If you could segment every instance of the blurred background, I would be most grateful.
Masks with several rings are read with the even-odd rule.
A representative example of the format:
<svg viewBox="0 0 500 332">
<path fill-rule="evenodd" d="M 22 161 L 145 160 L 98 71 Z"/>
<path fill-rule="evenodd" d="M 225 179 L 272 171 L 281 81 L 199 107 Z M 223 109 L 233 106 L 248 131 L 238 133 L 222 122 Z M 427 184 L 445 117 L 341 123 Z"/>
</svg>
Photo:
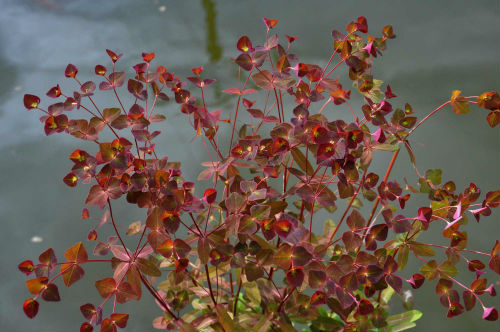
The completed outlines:
<svg viewBox="0 0 500 332">
<path fill-rule="evenodd" d="M 60 181 L 73 165 L 67 156 L 77 147 L 92 147 L 66 135 L 45 136 L 37 114 L 27 112 L 22 105 L 22 97 L 26 92 L 42 96 L 42 106 L 49 103 L 46 91 L 59 82 L 65 92 L 77 88 L 63 76 L 67 63 L 78 65 L 80 80 L 97 79 L 93 73 L 95 64 L 109 65 L 106 48 L 125 54 L 117 67 L 125 69 L 141 61 L 140 52 L 156 52 L 155 65 L 162 64 L 182 76 L 191 74 L 191 68 L 204 65 L 204 77 L 217 78 L 209 104 L 210 109 L 222 109 L 225 118 L 234 108 L 235 99 L 219 91 L 237 85 L 237 70 L 228 57 L 237 57 L 236 42 L 241 35 L 247 34 L 255 45 L 264 43 L 265 29 L 261 17 L 279 19 L 276 31 L 283 41 L 285 34 L 299 37 L 291 49 L 304 62 L 325 65 L 332 51 L 331 29 L 343 30 L 347 23 L 362 15 L 367 17 L 370 34 L 379 36 L 384 25 L 392 24 L 397 38 L 389 41 L 383 56 L 376 59 L 374 77 L 390 84 L 394 93 L 398 95 L 393 104 L 400 107 L 409 101 L 420 118 L 450 98 L 452 90 L 459 89 L 466 95 L 477 95 L 483 91 L 500 90 L 500 6 L 498 1 L 306 1 L 214 1 L 124 0 L 120 1 L 70 0 L 0 0 L 0 247 L 2 266 L 0 270 L 0 331 L 77 330 L 83 320 L 79 310 L 81 303 L 101 301 L 93 285 L 93 281 L 109 275 L 109 267 L 97 264 L 85 266 L 87 276 L 69 289 L 59 283 L 62 303 L 41 303 L 39 315 L 32 321 L 22 313 L 22 303 L 29 294 L 24 285 L 25 278 L 15 266 L 27 258 L 36 262 L 40 253 L 51 246 L 61 259 L 65 249 L 86 238 L 91 222 L 79 220 L 88 188 L 85 184 L 72 190 Z M 486 111 L 472 107 L 469 115 L 455 115 L 449 108 L 442 111 L 415 132 L 412 142 L 420 172 L 433 168 L 443 168 L 443 181 L 454 180 L 460 192 L 473 180 L 484 192 L 500 188 L 500 133 L 498 128 L 490 129 L 486 121 Z M 175 103 L 170 102 L 157 109 L 168 118 L 160 127 L 163 134 L 155 140 L 162 153 L 182 162 L 185 178 L 194 180 L 202 169 L 200 163 L 208 160 L 200 140 L 187 144 L 194 135 Z M 412 331 L 499 331 L 499 324 L 482 321 L 480 307 L 453 319 L 445 319 L 447 309 L 441 306 L 434 292 L 435 283 L 427 283 L 415 295 L 415 307 L 425 314 Z M 499 212 L 477 224 L 472 217 L 469 226 L 469 247 L 488 252 L 500 234 Z M 161 313 L 147 293 L 142 301 L 124 304 L 119 311 L 132 314 L 126 331 L 151 330 L 151 321 Z M 404 151 L 397 161 L 390 178 L 403 182 L 404 176 L 411 184 L 417 179 Z M 136 220 L 144 220 L 144 211 L 125 204 L 117 204 L 116 213 L 119 223 L 125 226 Z M 381 152 L 374 160 L 371 170 L 382 172 L 386 169 L 390 156 Z M 338 107 L 325 110 L 326 115 L 343 117 L 348 110 Z M 440 227 L 426 234 L 428 241 L 440 241 Z M 359 109 L 363 99 L 354 90 L 351 95 L 352 105 Z M 113 100 L 97 92 L 99 104 L 109 108 Z M 402 212 L 413 213 L 425 200 L 416 200 Z M 392 310 L 394 314 L 403 311 L 400 301 L 395 298 Z M 486 305 L 498 305 L 498 298 L 486 298 Z M 471 276 L 467 274 L 459 280 L 469 283 Z M 89 253 L 95 245 L 84 241 Z M 498 275 L 489 275 L 496 282 L 499 291 Z M 99 218 L 101 212 L 94 209 L 91 214 Z M 416 270 L 419 262 L 410 261 Z M 323 216 L 335 220 L 338 216 Z"/>
</svg>

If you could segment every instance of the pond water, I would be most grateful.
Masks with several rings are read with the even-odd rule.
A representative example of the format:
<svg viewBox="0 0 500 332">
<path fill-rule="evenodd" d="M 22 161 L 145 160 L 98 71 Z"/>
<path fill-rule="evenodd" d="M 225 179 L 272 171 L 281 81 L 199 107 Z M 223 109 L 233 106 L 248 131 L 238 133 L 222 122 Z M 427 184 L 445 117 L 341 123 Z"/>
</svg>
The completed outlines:
<svg viewBox="0 0 500 332">
<path fill-rule="evenodd" d="M 0 246 L 2 261 L 0 272 L 0 330 L 21 331 L 54 330 L 76 330 L 82 320 L 78 307 L 85 302 L 98 302 L 99 298 L 90 281 L 107 276 L 108 271 L 100 266 L 87 271 L 87 276 L 69 290 L 60 286 L 62 304 L 42 303 L 40 312 L 34 320 L 26 319 L 20 306 L 28 294 L 24 286 L 24 277 L 15 269 L 18 263 L 27 258 L 35 260 L 42 251 L 51 246 L 61 258 L 65 249 L 83 239 L 90 226 L 78 218 L 88 189 L 84 186 L 71 190 L 60 181 L 71 166 L 67 157 L 80 142 L 61 135 L 45 136 L 37 114 L 26 112 L 22 104 L 22 95 L 27 92 L 42 95 L 57 82 L 69 89 L 62 72 L 69 62 L 78 66 L 82 77 L 91 79 L 95 63 L 108 64 L 106 48 L 124 53 L 121 68 L 137 63 L 142 51 L 156 51 L 156 62 L 181 75 L 189 74 L 191 68 L 204 65 L 206 76 L 218 79 L 210 107 L 222 109 L 227 115 L 233 108 L 234 99 L 221 94 L 220 90 L 234 86 L 238 73 L 227 58 L 237 56 L 235 44 L 240 35 L 247 34 L 255 44 L 262 43 L 265 33 L 262 16 L 279 19 L 277 30 L 283 39 L 284 34 L 299 36 L 292 48 L 302 61 L 325 64 L 333 48 L 330 33 L 333 28 L 340 30 L 351 20 L 361 15 L 366 15 L 371 33 L 378 35 L 385 24 L 393 24 L 397 39 L 389 41 L 383 57 L 377 59 L 375 77 L 389 83 L 399 97 L 398 106 L 409 101 L 420 118 L 448 99 L 452 90 L 459 89 L 469 96 L 488 90 L 500 90 L 500 10 L 498 1 L 422 1 L 407 2 L 341 1 L 197 1 L 135 0 L 110 1 L 58 0 L 0 0 L 0 218 L 2 225 Z M 473 109 L 469 115 L 457 116 L 449 109 L 439 113 L 416 132 L 412 141 L 420 170 L 444 168 L 443 179 L 454 179 L 459 189 L 474 180 L 484 192 L 500 187 L 500 136 L 498 128 L 491 130 L 486 123 L 484 110 Z M 207 160 L 202 143 L 185 144 L 192 139 L 192 132 L 174 104 L 170 103 L 159 109 L 168 118 L 157 143 L 171 159 L 183 161 L 185 178 L 195 178 L 201 170 L 200 162 Z M 453 319 L 445 319 L 446 309 L 441 306 L 430 282 L 416 293 L 415 305 L 425 314 L 413 331 L 498 331 L 498 324 L 482 322 L 480 309 Z M 487 251 L 500 235 L 500 215 L 496 212 L 478 225 L 471 221 L 469 244 L 471 248 Z M 127 331 L 149 330 L 153 318 L 159 316 L 159 310 L 147 294 L 140 303 L 127 303 L 122 310 L 132 314 Z M 407 156 L 401 156 L 392 174 L 394 179 L 416 180 Z M 117 218 L 125 225 L 144 217 L 124 205 L 117 205 Z M 385 155 L 375 159 L 373 169 L 382 172 L 388 161 Z M 362 99 L 353 91 L 353 105 L 359 107 Z M 333 115 L 347 111 L 342 108 L 326 110 Z M 439 241 L 439 229 L 428 239 Z M 395 300 L 394 313 L 402 309 Z M 406 209 L 419 207 L 418 202 Z M 99 100 L 105 104 L 112 100 Z"/>
</svg>

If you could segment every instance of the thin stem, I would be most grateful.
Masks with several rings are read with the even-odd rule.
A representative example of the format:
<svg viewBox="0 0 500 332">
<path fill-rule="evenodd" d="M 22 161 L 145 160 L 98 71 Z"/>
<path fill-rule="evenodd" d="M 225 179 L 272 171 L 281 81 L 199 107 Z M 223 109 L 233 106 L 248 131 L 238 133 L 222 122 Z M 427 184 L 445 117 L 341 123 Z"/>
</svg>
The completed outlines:
<svg viewBox="0 0 500 332">
<path fill-rule="evenodd" d="M 399 153 L 400 149 L 399 149 L 394 152 L 394 153 L 385 175 L 383 181 L 384 182 L 386 183 L 394 165 L 396 159 Z M 380 201 L 380 196 L 377 196 L 376 202 L 375 203 L 373 207 L 369 218 L 367 222 L 369 225 L 374 215 Z M 366 230 L 364 234 L 365 236 L 366 234 Z"/>
<path fill-rule="evenodd" d="M 283 298 L 278 307 L 277 310 L 278 314 L 280 312 L 283 306 L 286 301 L 290 296 L 296 288 L 297 287 L 293 287 L 287 295 Z"/>
<path fill-rule="evenodd" d="M 116 226 L 113 215 L 111 204 L 109 199 L 109 197 L 107 201 L 109 207 L 110 215 L 115 232 L 117 235 L 123 247 L 129 258 L 131 258 L 129 253 L 126 247 Z"/>
<path fill-rule="evenodd" d="M 239 298 L 240 291 L 242 286 L 242 280 L 240 275 L 240 278 L 239 283 L 236 295 L 234 302 L 233 313 L 233 317 L 236 318 L 237 312 L 237 305 Z"/>
<path fill-rule="evenodd" d="M 138 271 L 139 275 L 140 278 L 142 282 L 148 290 L 155 298 L 161 305 L 165 310 L 167 312 L 176 320 L 179 320 L 180 318 L 172 312 L 168 305 L 158 294 L 155 290 L 153 290 L 149 283 L 144 277 L 140 271 Z"/>
<path fill-rule="evenodd" d="M 490 257 L 490 254 L 474 250 L 463 248 L 465 249 L 461 249 L 458 251 L 463 251 L 470 252 Z M 422 244 L 428 246 L 436 247 L 444 249 L 449 249 L 449 247 L 441 245 L 425 243 Z"/>
<path fill-rule="evenodd" d="M 318 113 L 321 113 L 326 106 L 331 102 L 331 98 L 328 98 L 328 99 L 323 105 L 320 109 Z"/>
<path fill-rule="evenodd" d="M 236 108 L 235 115 L 233 123 L 231 138 L 229 148 L 228 155 L 230 154 L 232 147 L 232 146 L 234 135 L 237 119 L 241 97 L 241 93 L 238 98 Z M 245 88 L 250 77 L 253 71 L 253 67 L 250 71 L 244 83 L 242 88 L 240 88 L 241 81 L 240 78 L 241 73 L 241 69 L 239 66 L 238 71 L 238 82 L 240 91 L 245 89 Z"/>
<path fill-rule="evenodd" d="M 364 183 L 367 170 L 366 168 L 363 173 L 362 178 L 360 182 L 356 191 L 352 197 L 349 203 L 340 220 L 329 239 L 328 244 L 321 251 L 321 252 L 326 250 L 333 244 L 332 241 L 337 232 L 345 218 L 349 210 L 358 194 L 361 187 Z"/>
<path fill-rule="evenodd" d="M 209 275 L 208 265 L 206 264 L 205 263 L 205 267 L 206 277 L 210 293 L 210 296 L 215 306 L 217 303 L 213 293 L 213 291 L 210 278 Z"/>
<path fill-rule="evenodd" d="M 441 109 L 447 105 L 451 103 L 451 101 L 447 101 L 430 113 L 425 117 L 415 126 L 410 130 L 407 136 L 408 136 L 415 130 L 423 123 L 429 118 Z"/>
</svg>

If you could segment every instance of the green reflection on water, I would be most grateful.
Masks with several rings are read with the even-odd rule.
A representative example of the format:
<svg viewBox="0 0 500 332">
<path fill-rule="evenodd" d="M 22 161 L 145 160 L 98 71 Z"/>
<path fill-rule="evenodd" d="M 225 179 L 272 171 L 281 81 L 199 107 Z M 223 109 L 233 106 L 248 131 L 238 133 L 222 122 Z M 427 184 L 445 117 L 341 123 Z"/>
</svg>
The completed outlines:
<svg viewBox="0 0 500 332">
<path fill-rule="evenodd" d="M 206 33 L 206 50 L 210 57 L 210 62 L 217 62 L 221 57 L 222 53 L 222 49 L 218 41 L 216 25 L 216 8 L 214 2 L 211 0 L 202 0 L 202 5 L 204 9 L 205 13 Z"/>
</svg>

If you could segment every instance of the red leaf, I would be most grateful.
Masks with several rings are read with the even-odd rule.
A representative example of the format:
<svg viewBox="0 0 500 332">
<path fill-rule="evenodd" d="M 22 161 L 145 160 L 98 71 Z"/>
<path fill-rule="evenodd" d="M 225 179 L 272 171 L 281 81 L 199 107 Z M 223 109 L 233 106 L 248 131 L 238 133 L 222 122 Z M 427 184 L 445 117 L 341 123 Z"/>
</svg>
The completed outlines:
<svg viewBox="0 0 500 332">
<path fill-rule="evenodd" d="M 86 81 L 88 82 L 83 83 L 80 89 L 84 95 L 90 95 L 94 92 L 96 88 L 96 84 L 95 83 L 91 81 Z"/>
<path fill-rule="evenodd" d="M 111 314 L 110 318 L 117 326 L 121 328 L 125 328 L 126 327 L 129 316 L 129 314 L 123 313 L 115 313 Z"/>
<path fill-rule="evenodd" d="M 201 87 L 208 87 L 216 82 L 216 79 L 203 79 L 205 80 L 201 81 Z"/>
<path fill-rule="evenodd" d="M 256 85 L 263 89 L 268 90 L 272 90 L 274 86 L 273 83 L 273 78 L 271 73 L 267 70 L 263 70 L 258 73 L 254 74 L 252 77 Z"/>
<path fill-rule="evenodd" d="M 485 268 L 485 264 L 479 260 L 475 259 L 468 262 L 468 269 L 472 272 L 478 271 L 483 269 Z"/>
<path fill-rule="evenodd" d="M 40 102 L 40 98 L 38 96 L 29 94 L 25 94 L 23 99 L 24 105 L 28 110 L 35 108 L 37 108 Z"/>
<path fill-rule="evenodd" d="M 64 283 L 68 287 L 79 280 L 84 276 L 84 270 L 78 264 L 72 263 L 63 263 L 60 267 Z"/>
<path fill-rule="evenodd" d="M 235 88 L 230 88 L 228 89 L 222 90 L 222 92 L 229 94 L 235 94 L 240 95 L 241 93 L 239 89 Z"/>
<path fill-rule="evenodd" d="M 33 261 L 29 260 L 25 260 L 18 265 L 18 269 L 23 273 L 29 276 L 30 275 L 31 275 L 34 270 L 34 268 Z"/>
<path fill-rule="evenodd" d="M 495 244 L 490 252 L 491 257 L 492 256 L 495 256 L 497 254 L 500 249 L 500 241 L 496 239 Z"/>
<path fill-rule="evenodd" d="M 177 260 L 176 259 L 175 268 L 175 273 L 179 273 L 186 269 L 189 264 L 189 259 L 185 258 L 181 258 Z"/>
<path fill-rule="evenodd" d="M 74 187 L 76 186 L 78 181 L 78 177 L 72 172 L 70 172 L 63 178 L 63 182 L 70 187 Z"/>
<path fill-rule="evenodd" d="M 65 70 L 65 76 L 69 78 L 73 78 L 76 77 L 77 73 L 78 73 L 78 69 L 75 65 L 71 64 L 68 64 Z"/>
<path fill-rule="evenodd" d="M 173 248 L 178 257 L 182 258 L 186 257 L 189 252 L 191 249 L 191 248 L 186 242 L 181 239 L 175 239 L 173 242 Z"/>
<path fill-rule="evenodd" d="M 358 313 L 362 315 L 367 315 L 373 312 L 374 311 L 374 307 L 372 303 L 368 300 L 367 299 L 363 299 L 359 302 L 358 307 Z"/>
<path fill-rule="evenodd" d="M 201 81 L 199 77 L 187 77 L 187 81 L 188 80 L 196 86 L 196 87 L 201 88 Z"/>
<path fill-rule="evenodd" d="M 278 22 L 279 21 L 275 19 L 271 19 L 263 18 L 264 23 L 265 23 L 268 30 L 274 27 Z"/>
<path fill-rule="evenodd" d="M 110 85 L 111 83 L 110 88 L 115 87 L 120 87 L 122 86 L 124 82 L 126 77 L 125 72 L 116 72 L 109 75 Z"/>
<path fill-rule="evenodd" d="M 68 262 L 72 262 L 78 264 L 85 263 L 88 259 L 88 255 L 86 250 L 82 242 L 79 242 L 72 247 L 66 250 L 65 252 L 65 256 L 68 261 Z"/>
<path fill-rule="evenodd" d="M 459 303 L 455 302 L 451 302 L 449 306 L 449 311 L 448 309 L 447 317 L 450 318 L 457 316 L 463 313 L 464 311 L 464 310 L 463 306 Z M 484 319 L 484 315 L 483 313 L 483 317 Z"/>
<path fill-rule="evenodd" d="M 87 320 L 91 320 L 93 316 L 97 313 L 97 311 L 94 305 L 90 303 L 88 303 L 81 306 L 80 305 L 80 310 L 82 314 Z"/>
<path fill-rule="evenodd" d="M 249 94 L 257 92 L 257 90 L 251 89 L 240 90 L 236 88 L 231 88 L 221 91 L 229 94 L 244 95 Z"/>
<path fill-rule="evenodd" d="M 34 318 L 37 315 L 39 307 L 39 303 L 36 300 L 29 298 L 27 299 L 26 299 L 23 305 L 23 309 L 25 314 L 30 318 Z"/>
<path fill-rule="evenodd" d="M 117 298 L 117 302 L 122 303 L 124 303 L 134 299 L 137 299 L 137 293 L 133 288 L 129 282 L 122 281 L 124 282 L 121 282 L 117 289 L 117 293 L 116 294 Z"/>
<path fill-rule="evenodd" d="M 498 274 L 500 274 L 500 255 L 494 255 L 496 256 L 492 256 L 489 262 L 489 265 L 490 269 Z"/>
<path fill-rule="evenodd" d="M 290 36 L 286 34 L 285 35 L 285 36 L 287 39 L 289 43 L 290 44 L 294 42 L 298 37 L 294 36 Z"/>
<path fill-rule="evenodd" d="M 107 298 L 109 296 L 117 290 L 116 283 L 116 282 L 113 278 L 107 277 L 109 278 L 102 279 L 95 282 L 95 286 L 97 289 L 99 293 L 103 298 Z"/>
<path fill-rule="evenodd" d="M 387 275 L 386 274 L 385 280 L 397 293 L 401 293 L 402 289 L 402 278 L 398 276 L 391 274 Z"/>
<path fill-rule="evenodd" d="M 285 219 L 282 219 L 273 224 L 275 232 L 277 233 L 279 237 L 283 239 L 286 238 L 292 229 L 292 224 L 289 220 Z"/>
<path fill-rule="evenodd" d="M 392 39 L 396 37 L 396 36 L 393 31 L 393 27 L 390 25 L 386 25 L 382 30 L 382 32 L 385 38 L 387 38 Z"/>
<path fill-rule="evenodd" d="M 289 284 L 294 287 L 299 287 L 302 285 L 304 278 L 304 269 L 301 267 L 295 267 L 291 269 L 286 273 L 286 277 L 287 279 Z"/>
<path fill-rule="evenodd" d="M 358 18 L 356 24 L 357 27 L 359 31 L 363 33 L 367 33 L 368 31 L 367 21 L 365 17 L 363 16 L 359 17 Z"/>
<path fill-rule="evenodd" d="M 211 188 L 210 188 L 206 190 L 205 189 L 204 195 L 205 201 L 209 204 L 211 204 L 216 200 L 217 196 L 217 192 L 215 189 Z"/>
<path fill-rule="evenodd" d="M 496 321 L 498 318 L 498 311 L 493 307 L 483 307 L 483 313 L 482 318 L 489 321 Z"/>
<path fill-rule="evenodd" d="M 85 204 L 90 205 L 94 205 L 98 206 L 102 209 L 106 206 L 108 198 L 108 194 L 103 190 L 101 186 L 97 184 L 97 185 L 92 186 L 87 197 Z"/>
<path fill-rule="evenodd" d="M 107 54 L 108 54 L 114 64 L 120 57 L 122 57 L 123 54 L 120 54 L 118 55 L 114 52 L 108 49 L 106 49 Z"/>
<path fill-rule="evenodd" d="M 425 277 L 422 275 L 418 273 L 416 273 L 410 278 L 409 283 L 411 284 L 412 288 L 416 289 L 420 288 L 423 284 L 425 280 Z"/>
<path fill-rule="evenodd" d="M 95 73 L 100 76 L 104 76 L 106 73 L 107 72 L 106 67 L 105 67 L 101 65 L 96 65 L 95 68 Z"/>
<path fill-rule="evenodd" d="M 435 290 L 437 294 L 445 294 L 453 287 L 453 283 L 451 280 L 445 279 L 440 279 L 436 285 L 436 289 Z"/>
<path fill-rule="evenodd" d="M 116 332 L 117 330 L 117 329 L 114 323 L 110 318 L 107 318 L 103 320 L 101 324 L 100 332 Z"/>
<path fill-rule="evenodd" d="M 390 85 L 388 85 L 386 89 L 385 96 L 386 99 L 389 99 L 397 97 L 397 95 L 395 95 L 392 91 L 390 87 Z"/>
<path fill-rule="evenodd" d="M 80 332 L 91 332 L 93 331 L 93 327 L 90 323 L 86 322 L 85 322 L 83 323 L 82 323 L 80 328 Z"/>
<path fill-rule="evenodd" d="M 41 291 L 45 289 L 48 282 L 48 278 L 46 277 L 36 277 L 38 278 L 31 279 L 26 281 L 26 286 L 29 291 L 31 294 L 36 295 L 40 293 Z"/>
<path fill-rule="evenodd" d="M 235 62 L 243 69 L 247 71 L 251 70 L 253 68 L 254 64 L 253 59 L 246 53 L 242 53 L 236 58 Z"/>
<path fill-rule="evenodd" d="M 89 210 L 87 208 L 83 208 L 82 211 L 81 215 L 81 219 L 85 219 L 89 218 Z"/>
<path fill-rule="evenodd" d="M 200 76 L 200 75 L 203 71 L 203 69 L 204 71 L 203 66 L 198 66 L 200 67 L 192 68 L 192 71 L 195 75 Z"/>
<path fill-rule="evenodd" d="M 497 191 L 491 191 L 486 194 L 485 203 L 484 205 L 491 208 L 495 208 L 499 206 L 500 204 L 500 190 L 495 190 Z"/>
<path fill-rule="evenodd" d="M 311 306 L 315 306 L 319 305 L 326 304 L 327 297 L 325 293 L 321 291 L 316 291 L 311 297 L 311 298 L 310 302 Z"/>
<path fill-rule="evenodd" d="M 41 254 L 40 253 L 39 260 L 39 261 L 42 264 L 38 264 L 35 268 L 35 272 L 39 275 L 45 275 L 54 268 L 57 263 L 57 259 L 52 248 L 49 248 Z"/>
<path fill-rule="evenodd" d="M 144 61 L 149 63 L 149 62 L 153 60 L 155 56 L 155 53 L 153 52 L 149 53 L 142 53 L 142 56 Z"/>
<path fill-rule="evenodd" d="M 48 284 L 46 288 L 42 293 L 42 298 L 46 301 L 51 301 L 55 302 L 60 301 L 60 298 L 58 288 L 55 284 Z"/>
<path fill-rule="evenodd" d="M 241 51 L 242 52 L 248 52 L 252 50 L 252 43 L 249 37 L 245 35 L 241 37 L 240 38 L 237 43 L 237 49 Z"/>
<path fill-rule="evenodd" d="M 52 98 L 56 98 L 60 96 L 61 94 L 61 92 L 59 84 L 55 85 L 57 86 L 51 88 L 46 94 L 48 96 Z"/>
<path fill-rule="evenodd" d="M 463 298 L 466 310 L 469 311 L 474 307 L 476 302 L 476 298 L 472 292 L 468 290 L 464 290 L 463 293 Z"/>
</svg>

